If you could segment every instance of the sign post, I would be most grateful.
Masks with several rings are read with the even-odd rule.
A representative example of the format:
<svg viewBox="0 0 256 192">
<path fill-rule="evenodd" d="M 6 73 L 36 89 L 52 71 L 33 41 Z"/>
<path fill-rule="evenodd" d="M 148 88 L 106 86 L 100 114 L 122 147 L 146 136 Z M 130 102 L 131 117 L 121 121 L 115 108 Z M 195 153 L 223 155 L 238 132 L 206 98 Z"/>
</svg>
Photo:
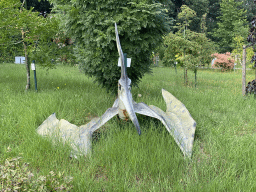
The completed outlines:
<svg viewBox="0 0 256 192">
<path fill-rule="evenodd" d="M 177 61 L 174 62 L 175 69 L 176 75 L 177 73 Z"/>
<path fill-rule="evenodd" d="M 31 64 L 31 68 L 34 72 L 34 77 L 35 85 L 35 89 L 37 92 L 37 82 L 36 73 L 35 60 L 33 60 Z"/>
<path fill-rule="evenodd" d="M 127 58 L 127 54 L 126 53 L 122 54 L 124 55 L 124 62 L 125 68 L 132 66 L 131 65 L 131 58 Z M 118 66 L 121 67 L 121 60 L 119 56 L 118 62 Z"/>
<path fill-rule="evenodd" d="M 122 54 L 124 55 L 124 60 L 125 70 L 127 67 L 127 54 L 126 53 Z"/>
</svg>

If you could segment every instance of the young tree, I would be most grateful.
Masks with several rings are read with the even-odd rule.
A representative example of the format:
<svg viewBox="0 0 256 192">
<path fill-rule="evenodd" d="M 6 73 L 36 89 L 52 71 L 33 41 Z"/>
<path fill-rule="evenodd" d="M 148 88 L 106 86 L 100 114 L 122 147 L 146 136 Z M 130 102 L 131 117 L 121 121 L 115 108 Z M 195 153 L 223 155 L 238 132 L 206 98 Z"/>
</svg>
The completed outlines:
<svg viewBox="0 0 256 192">
<path fill-rule="evenodd" d="M 187 84 L 187 69 L 190 69 L 194 71 L 196 76 L 196 74 L 198 66 L 202 66 L 211 62 L 211 55 L 214 51 L 214 43 L 209 40 L 204 33 L 198 33 L 188 30 L 186 32 L 186 39 L 184 38 L 182 33 L 170 33 L 165 37 L 164 42 L 165 46 L 167 47 L 165 50 L 163 59 L 165 64 L 173 63 L 178 60 L 178 61 L 182 67 L 183 66 L 185 71 L 184 72 L 184 80 L 186 86 Z"/>
<path fill-rule="evenodd" d="M 170 32 L 164 39 L 164 43 L 166 47 L 164 55 L 164 62 L 168 64 L 169 63 L 174 63 L 178 55 L 180 64 L 184 67 L 184 80 L 186 86 L 188 81 L 187 76 L 187 69 L 192 69 L 195 73 L 195 77 L 196 79 L 197 68 L 199 65 L 203 65 L 206 63 L 210 62 L 211 57 L 214 47 L 212 42 L 208 39 L 204 33 L 199 33 L 192 31 L 188 29 L 191 19 L 196 13 L 188 7 L 184 5 L 182 8 L 182 12 L 177 16 L 180 18 L 181 22 L 176 25 L 179 31 L 174 34 Z"/>
<path fill-rule="evenodd" d="M 190 47 L 194 47 L 193 46 L 189 40 L 187 42 L 186 39 L 187 39 L 186 35 L 186 31 L 188 31 L 190 34 L 190 30 L 188 28 L 190 24 L 191 23 L 193 18 L 196 17 L 196 12 L 188 7 L 189 6 L 183 5 L 181 7 L 181 11 L 178 15 L 178 20 L 179 18 L 180 24 L 179 22 L 177 23 L 178 33 L 183 33 L 183 45 L 187 43 L 191 44 L 190 45 Z M 194 64 L 194 62 L 192 60 L 189 64 L 185 59 L 186 55 L 185 47 L 183 47 L 183 55 L 182 60 L 185 61 L 184 64 L 184 77 L 185 85 L 187 85 L 187 70 L 190 64 Z M 189 55 L 186 56 L 189 57 Z"/>
<path fill-rule="evenodd" d="M 3 22 L 0 23 L 0 34 L 3 36 L 0 39 L 0 44 L 5 48 L 15 47 L 16 46 L 22 44 L 23 50 L 25 57 L 25 64 L 27 71 L 27 79 L 26 90 L 30 89 L 30 67 L 28 59 L 28 55 L 30 54 L 32 60 L 36 59 L 38 64 L 50 65 L 50 62 L 47 63 L 46 60 L 50 61 L 53 57 L 49 57 L 55 55 L 53 50 L 56 50 L 56 45 L 53 43 L 51 43 L 51 39 L 55 36 L 57 29 L 58 25 L 54 17 L 50 18 L 45 18 L 38 16 L 38 12 L 33 12 L 32 9 L 28 10 L 24 8 L 25 0 L 21 1 L 23 2 L 21 4 L 19 0 L 7 0 L 3 1 L 0 1 L 0 6 L 1 10 L 0 13 L 0 17 Z M 45 58 L 43 60 L 35 57 L 35 55 L 41 55 L 41 58 Z M 51 47 L 55 47 L 52 50 Z"/>
<path fill-rule="evenodd" d="M 232 55 L 235 60 L 235 63 L 238 64 L 242 64 L 243 52 L 243 45 L 247 44 L 246 43 L 243 37 L 239 35 L 235 37 L 234 38 L 234 43 L 236 43 L 234 47 L 235 47 L 232 51 Z M 246 59 L 247 63 L 251 61 L 251 57 L 252 58 L 254 54 L 253 47 L 248 47 L 246 50 Z"/>
<path fill-rule="evenodd" d="M 61 16 L 64 25 L 68 32 L 75 41 L 76 47 L 75 51 L 77 60 L 86 74 L 94 77 L 97 82 L 108 90 L 116 92 L 117 81 L 120 77 L 120 68 L 117 67 L 118 55 L 116 44 L 114 28 L 114 23 L 117 22 L 121 44 L 124 53 L 127 53 L 127 57 L 132 58 L 132 62 L 131 67 L 127 69 L 128 75 L 131 79 L 133 85 L 136 85 L 146 72 L 150 72 L 150 67 L 152 60 L 150 59 L 152 52 L 162 40 L 162 35 L 167 32 L 169 27 L 167 20 L 166 11 L 162 3 L 156 3 L 150 0 L 139 1 L 135 0 L 125 0 L 121 1 L 111 0 L 86 0 L 82 1 L 76 0 L 52 0 L 55 7 Z"/>
<path fill-rule="evenodd" d="M 207 13 L 206 13 L 203 15 L 202 16 L 200 24 L 200 31 L 201 33 L 205 33 L 206 35 L 207 31 L 207 24 L 206 26 Z"/>
</svg>

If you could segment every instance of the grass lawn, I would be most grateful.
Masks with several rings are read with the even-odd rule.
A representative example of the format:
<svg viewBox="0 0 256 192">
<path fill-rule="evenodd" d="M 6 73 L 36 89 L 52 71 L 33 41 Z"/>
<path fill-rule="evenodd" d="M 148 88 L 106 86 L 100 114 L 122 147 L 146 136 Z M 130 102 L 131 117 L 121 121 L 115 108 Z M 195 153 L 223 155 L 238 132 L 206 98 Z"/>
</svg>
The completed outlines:
<svg viewBox="0 0 256 192">
<path fill-rule="evenodd" d="M 256 191 L 256 101 L 253 96 L 242 97 L 242 82 L 241 71 L 231 72 L 222 72 L 207 70 L 199 70 L 197 88 L 193 88 L 194 74 L 188 71 L 189 87 L 183 87 L 183 70 L 179 69 L 176 75 L 174 68 L 153 68 L 153 73 L 145 76 L 139 86 L 132 89 L 133 97 L 135 101 L 157 106 L 165 111 L 166 107 L 160 90 L 164 88 L 185 104 L 197 124 L 196 133 L 193 150 L 193 155 L 191 160 L 184 159 L 182 153 L 171 136 L 160 122 L 148 117 L 137 115 L 143 135 L 139 136 L 132 122 L 121 122 L 116 116 L 94 134 L 92 157 L 69 158 L 70 150 L 69 146 L 58 143 L 53 144 L 50 139 L 40 137 L 36 132 L 37 127 L 51 114 L 55 112 L 58 119 L 64 119 L 76 125 L 87 124 L 94 116 L 100 116 L 113 104 L 115 97 L 94 83 L 92 79 L 79 72 L 77 67 L 58 66 L 54 69 L 48 71 L 39 67 L 37 69 L 38 92 L 34 91 L 33 73 L 31 73 L 31 90 L 25 93 L 26 77 L 25 65 L 5 64 L 0 64 L 0 179 L 0 191 L 6 189 L 6 186 L 18 185 L 20 191 L 25 190 L 24 186 L 33 188 L 27 181 L 36 183 L 41 182 L 43 190 L 61 190 L 61 185 L 68 186 L 73 191 L 190 191 Z M 25 179 L 15 184 L 10 182 L 17 176 L 15 169 L 19 169 L 19 174 L 33 173 L 30 179 Z M 247 81 L 254 80 L 254 71 L 247 71 Z M 71 184 L 64 179 L 68 176 L 73 177 Z M 8 177 L 3 173 L 7 172 L 11 175 Z M 13 171 L 5 170 L 6 166 Z M 16 166 L 11 166 L 7 163 L 12 163 Z M 16 157 L 22 157 L 15 161 Z"/>
</svg>

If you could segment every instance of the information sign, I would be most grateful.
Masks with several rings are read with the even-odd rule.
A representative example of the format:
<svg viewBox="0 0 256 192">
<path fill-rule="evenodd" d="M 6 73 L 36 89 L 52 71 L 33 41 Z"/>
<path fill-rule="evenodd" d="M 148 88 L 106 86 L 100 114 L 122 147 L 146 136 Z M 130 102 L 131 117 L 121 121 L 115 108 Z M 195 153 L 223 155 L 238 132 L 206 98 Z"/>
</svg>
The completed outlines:
<svg viewBox="0 0 256 192">
<path fill-rule="evenodd" d="M 127 67 L 130 67 L 131 63 L 131 58 L 127 58 Z M 121 67 L 121 60 L 119 56 L 118 62 L 118 66 Z"/>
<path fill-rule="evenodd" d="M 31 70 L 35 70 L 33 71 L 37 70 L 35 68 L 35 64 L 33 63 L 31 63 Z"/>
</svg>

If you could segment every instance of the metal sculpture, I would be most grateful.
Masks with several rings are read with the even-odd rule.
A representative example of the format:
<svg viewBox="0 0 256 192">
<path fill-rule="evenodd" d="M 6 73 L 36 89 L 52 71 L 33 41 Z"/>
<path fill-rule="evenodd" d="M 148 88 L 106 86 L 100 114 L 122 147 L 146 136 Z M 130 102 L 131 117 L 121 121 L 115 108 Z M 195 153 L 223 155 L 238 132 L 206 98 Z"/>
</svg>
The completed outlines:
<svg viewBox="0 0 256 192">
<path fill-rule="evenodd" d="M 73 149 L 73 154 L 88 154 L 91 150 L 91 142 L 93 133 L 113 117 L 118 114 L 121 119 L 131 119 L 136 128 L 139 135 L 141 134 L 141 131 L 139 123 L 135 113 L 137 113 L 158 119 L 161 121 L 168 131 L 174 138 L 177 144 L 185 156 L 190 158 L 192 154 L 192 150 L 196 125 L 196 123 L 191 116 L 189 112 L 183 104 L 170 93 L 162 88 L 162 94 L 167 106 L 166 112 L 154 106 L 149 106 L 144 103 L 137 103 L 132 99 L 131 88 L 131 81 L 128 77 L 126 72 L 125 59 L 122 50 L 117 29 L 117 25 L 115 24 L 116 41 L 119 54 L 121 61 L 121 77 L 118 82 L 118 97 L 111 108 L 110 108 L 100 117 L 92 119 L 88 124 L 78 127 L 64 120 L 58 120 L 54 114 L 47 118 L 39 128 L 37 131 L 40 135 L 49 136 L 54 136 L 62 139 L 63 142 L 69 142 Z"/>
</svg>

